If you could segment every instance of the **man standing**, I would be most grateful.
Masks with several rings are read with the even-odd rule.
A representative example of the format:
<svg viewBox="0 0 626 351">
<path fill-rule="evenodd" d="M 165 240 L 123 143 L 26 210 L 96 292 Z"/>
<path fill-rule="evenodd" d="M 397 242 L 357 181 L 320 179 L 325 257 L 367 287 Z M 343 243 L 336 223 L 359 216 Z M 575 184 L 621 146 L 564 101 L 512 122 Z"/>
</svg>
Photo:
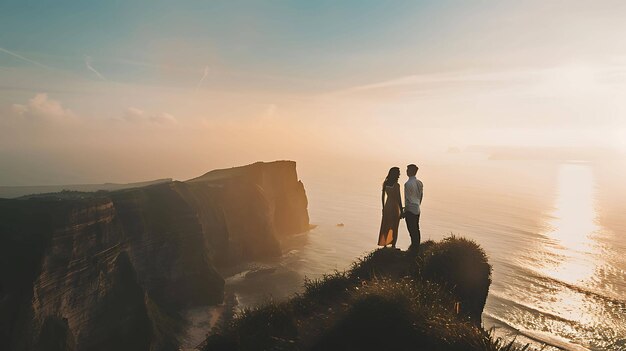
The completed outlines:
<svg viewBox="0 0 626 351">
<path fill-rule="evenodd" d="M 415 177 L 419 168 L 414 164 L 407 165 L 406 173 L 409 178 L 404 185 L 405 207 L 405 220 L 411 239 L 411 249 L 418 249 L 420 242 L 420 230 L 419 226 L 420 210 L 423 194 L 423 183 Z"/>
</svg>

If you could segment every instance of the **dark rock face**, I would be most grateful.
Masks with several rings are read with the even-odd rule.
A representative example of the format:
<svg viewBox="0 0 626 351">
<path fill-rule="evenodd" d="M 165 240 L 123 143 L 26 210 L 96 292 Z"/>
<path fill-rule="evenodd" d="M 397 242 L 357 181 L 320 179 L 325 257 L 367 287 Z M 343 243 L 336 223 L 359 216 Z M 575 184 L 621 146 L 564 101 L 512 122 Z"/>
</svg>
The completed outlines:
<svg viewBox="0 0 626 351">
<path fill-rule="evenodd" d="M 75 350 L 75 341 L 69 329 L 69 326 L 66 319 L 52 316 L 46 318 L 41 328 L 35 349 L 43 351 L 71 351 Z"/>
<path fill-rule="evenodd" d="M 97 283 L 99 290 L 95 292 L 90 310 L 91 314 L 80 327 L 77 342 L 79 349 L 94 350 L 148 350 L 151 343 L 151 323 L 144 300 L 144 292 L 138 281 L 132 264 L 126 252 L 122 251 L 111 263 L 100 272 Z M 74 321 L 74 325 L 82 321 Z"/>
<path fill-rule="evenodd" d="M 294 162 L 280 161 L 211 172 L 188 182 L 171 182 L 118 191 L 40 196 L 28 199 L 0 200 L 0 350 L 140 350 L 177 348 L 176 335 L 180 324 L 176 313 L 184 307 L 222 302 L 224 281 L 214 266 L 280 254 L 279 237 L 308 230 L 307 202 L 302 183 L 298 182 Z"/>
</svg>

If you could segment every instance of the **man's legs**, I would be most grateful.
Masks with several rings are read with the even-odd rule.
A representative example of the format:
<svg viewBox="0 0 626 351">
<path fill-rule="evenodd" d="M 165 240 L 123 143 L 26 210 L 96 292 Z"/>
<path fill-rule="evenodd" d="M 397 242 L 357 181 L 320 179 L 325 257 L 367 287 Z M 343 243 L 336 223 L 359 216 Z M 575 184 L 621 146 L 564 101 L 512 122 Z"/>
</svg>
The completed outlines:
<svg viewBox="0 0 626 351">
<path fill-rule="evenodd" d="M 420 218 L 420 214 L 416 215 L 415 223 L 416 229 L 415 238 L 414 243 L 415 241 L 416 248 L 419 247 L 421 240 L 421 235 L 419 223 Z"/>
<path fill-rule="evenodd" d="M 405 217 L 406 224 L 411 238 L 411 246 L 413 249 L 417 249 L 420 243 L 421 235 L 419 225 L 419 219 L 420 215 L 418 213 L 417 215 L 407 211 Z"/>
</svg>

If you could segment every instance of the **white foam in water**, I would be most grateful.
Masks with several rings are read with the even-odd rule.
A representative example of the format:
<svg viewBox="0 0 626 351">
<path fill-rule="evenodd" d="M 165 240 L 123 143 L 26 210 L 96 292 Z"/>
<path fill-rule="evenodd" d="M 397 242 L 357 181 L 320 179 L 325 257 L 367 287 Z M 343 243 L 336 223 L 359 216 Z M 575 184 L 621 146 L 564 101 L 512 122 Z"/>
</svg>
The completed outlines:
<svg viewBox="0 0 626 351">
<path fill-rule="evenodd" d="M 532 341 L 559 349 L 571 351 L 591 351 L 591 350 L 580 345 L 574 343 L 570 340 L 565 339 L 549 333 L 532 330 L 511 324 L 511 323 L 486 312 L 482 314 L 484 318 L 491 319 L 501 325 L 502 328 L 509 329 L 511 335 L 521 335 L 526 337 Z M 535 345 L 541 347 L 544 345 Z"/>
<path fill-rule="evenodd" d="M 591 350 L 580 345 L 575 344 L 570 341 L 555 335 L 539 331 L 533 330 L 523 329 L 517 329 L 520 333 L 528 337 L 547 344 L 564 350 L 573 351 L 589 351 Z"/>
</svg>

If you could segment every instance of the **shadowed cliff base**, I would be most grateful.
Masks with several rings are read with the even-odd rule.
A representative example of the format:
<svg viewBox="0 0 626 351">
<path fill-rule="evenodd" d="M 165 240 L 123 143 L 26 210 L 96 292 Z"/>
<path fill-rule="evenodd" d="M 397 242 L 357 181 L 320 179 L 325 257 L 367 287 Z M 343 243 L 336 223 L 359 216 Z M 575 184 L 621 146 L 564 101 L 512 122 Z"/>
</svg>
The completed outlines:
<svg viewBox="0 0 626 351">
<path fill-rule="evenodd" d="M 349 271 L 330 274 L 319 280 L 306 280 L 304 292 L 285 302 L 269 302 L 259 307 L 246 310 L 239 316 L 225 325 L 219 325 L 200 347 L 202 351 L 217 350 L 432 350 L 491 350 L 496 351 L 525 349 L 493 338 L 492 334 L 482 329 L 480 317 L 485 304 L 491 280 L 491 267 L 483 250 L 473 241 L 452 236 L 438 242 L 427 241 L 421 245 L 419 250 L 402 251 L 384 248 L 377 250 L 355 263 Z"/>
</svg>

